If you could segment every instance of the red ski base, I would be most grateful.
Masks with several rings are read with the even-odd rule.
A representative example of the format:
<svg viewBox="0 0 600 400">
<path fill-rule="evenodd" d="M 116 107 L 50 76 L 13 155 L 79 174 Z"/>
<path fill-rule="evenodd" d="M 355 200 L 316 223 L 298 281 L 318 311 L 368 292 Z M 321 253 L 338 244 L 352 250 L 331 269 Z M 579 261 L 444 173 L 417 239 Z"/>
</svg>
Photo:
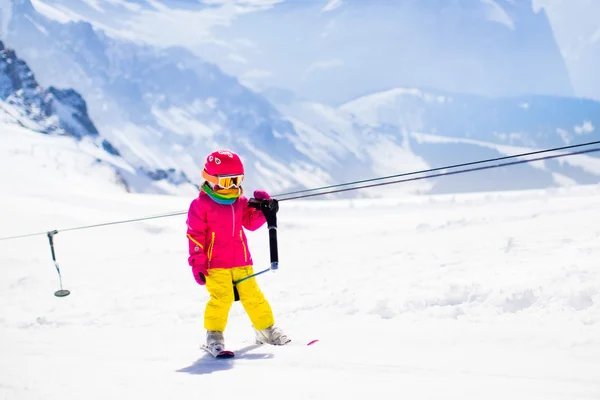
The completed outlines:
<svg viewBox="0 0 600 400">
<path fill-rule="evenodd" d="M 216 355 L 215 358 L 220 358 L 224 359 L 228 358 L 232 358 L 235 356 L 234 352 L 226 350 L 223 350 Z"/>
<path fill-rule="evenodd" d="M 217 353 L 215 353 L 211 352 L 209 348 L 202 344 L 201 348 L 209 354 L 216 358 L 222 359 L 231 358 L 235 356 L 234 352 L 232 351 L 227 350 L 223 350 Z"/>
</svg>

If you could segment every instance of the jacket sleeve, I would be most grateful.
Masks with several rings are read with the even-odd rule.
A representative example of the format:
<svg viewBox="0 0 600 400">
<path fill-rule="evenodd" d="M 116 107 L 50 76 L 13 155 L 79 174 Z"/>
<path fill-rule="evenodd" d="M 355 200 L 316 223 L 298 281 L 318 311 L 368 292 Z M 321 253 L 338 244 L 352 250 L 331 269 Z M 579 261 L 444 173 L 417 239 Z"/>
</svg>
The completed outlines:
<svg viewBox="0 0 600 400">
<path fill-rule="evenodd" d="M 243 202 L 243 212 L 242 223 L 243 227 L 251 231 L 254 231 L 258 229 L 264 224 L 266 223 L 266 219 L 264 215 L 261 210 L 253 208 L 248 206 L 248 199 L 244 197 L 240 198 Z"/>
<path fill-rule="evenodd" d="M 188 262 L 191 267 L 207 265 L 206 264 L 207 259 L 204 246 L 206 242 L 206 212 L 202 207 L 197 199 L 191 203 L 188 213 L 187 222 L 187 236 L 189 244 L 189 255 Z"/>
</svg>

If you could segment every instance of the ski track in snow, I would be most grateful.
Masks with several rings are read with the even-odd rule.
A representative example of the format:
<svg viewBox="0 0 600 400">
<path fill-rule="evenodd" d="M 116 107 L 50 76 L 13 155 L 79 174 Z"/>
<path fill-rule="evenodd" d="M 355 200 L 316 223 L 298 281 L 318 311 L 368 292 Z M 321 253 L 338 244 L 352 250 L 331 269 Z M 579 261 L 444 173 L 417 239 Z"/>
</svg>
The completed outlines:
<svg viewBox="0 0 600 400">
<path fill-rule="evenodd" d="M 525 192 L 489 193 L 378 199 L 282 202 L 279 216 L 280 270 L 257 278 L 275 311 L 277 321 L 294 339 L 292 347 L 254 346 L 250 324 L 239 303 L 233 304 L 226 336 L 228 347 L 238 353 L 233 360 L 215 360 L 198 348 L 204 337 L 202 322 L 207 291 L 195 284 L 188 267 L 184 216 L 63 233 L 54 237 L 65 288 L 73 292 L 68 298 L 55 298 L 58 282 L 45 235 L 0 243 L 0 399 L 95 399 L 118 398 L 171 399 L 205 398 L 260 399 L 267 397 L 291 399 L 369 398 L 450 399 L 599 399 L 600 395 L 600 279 L 597 260 L 600 253 L 600 185 Z M 46 195 L 38 196 L 14 183 L 0 195 L 1 237 L 186 210 L 192 198 L 131 194 L 103 190 L 92 176 L 78 180 L 77 192 L 59 190 L 62 171 L 55 176 L 46 167 L 43 177 L 58 182 L 54 192 L 45 184 Z M 267 229 L 247 233 L 257 269 L 268 266 Z M 312 338 L 321 340 L 311 347 L 305 346 Z"/>
</svg>

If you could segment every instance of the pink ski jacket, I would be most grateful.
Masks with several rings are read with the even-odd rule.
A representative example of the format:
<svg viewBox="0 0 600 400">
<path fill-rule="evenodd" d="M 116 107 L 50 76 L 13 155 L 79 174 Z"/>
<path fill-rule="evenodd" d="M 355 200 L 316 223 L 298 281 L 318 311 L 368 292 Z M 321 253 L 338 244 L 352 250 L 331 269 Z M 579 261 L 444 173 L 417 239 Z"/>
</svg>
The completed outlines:
<svg viewBox="0 0 600 400">
<path fill-rule="evenodd" d="M 216 203 L 206 193 L 201 192 L 198 198 L 192 201 L 188 212 L 187 227 L 187 236 L 189 240 L 189 256 L 188 261 L 191 266 L 213 268 L 230 268 L 253 265 L 252 259 L 245 234 L 243 228 L 253 231 L 261 227 L 266 221 L 264 215 L 260 210 L 249 207 L 247 198 L 242 196 L 229 206 Z"/>
</svg>

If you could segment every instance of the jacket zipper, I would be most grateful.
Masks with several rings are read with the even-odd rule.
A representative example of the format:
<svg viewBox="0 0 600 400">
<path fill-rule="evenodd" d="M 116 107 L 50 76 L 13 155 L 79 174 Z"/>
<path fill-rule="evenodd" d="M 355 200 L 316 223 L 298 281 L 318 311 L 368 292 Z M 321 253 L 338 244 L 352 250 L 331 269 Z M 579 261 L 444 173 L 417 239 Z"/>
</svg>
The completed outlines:
<svg viewBox="0 0 600 400">
<path fill-rule="evenodd" d="M 212 260 L 212 253 L 214 245 L 215 237 L 215 232 L 212 232 L 211 242 L 210 243 L 207 252 L 209 262 L 210 261 Z"/>
<path fill-rule="evenodd" d="M 232 212 L 232 238 L 235 237 L 235 213 L 233 204 L 230 205 Z"/>
<path fill-rule="evenodd" d="M 243 240 L 243 233 L 241 229 L 240 228 L 239 234 L 240 232 L 240 240 L 242 244 L 244 252 L 244 259 L 246 263 L 248 261 L 247 256 L 247 251 L 246 246 Z"/>
</svg>

